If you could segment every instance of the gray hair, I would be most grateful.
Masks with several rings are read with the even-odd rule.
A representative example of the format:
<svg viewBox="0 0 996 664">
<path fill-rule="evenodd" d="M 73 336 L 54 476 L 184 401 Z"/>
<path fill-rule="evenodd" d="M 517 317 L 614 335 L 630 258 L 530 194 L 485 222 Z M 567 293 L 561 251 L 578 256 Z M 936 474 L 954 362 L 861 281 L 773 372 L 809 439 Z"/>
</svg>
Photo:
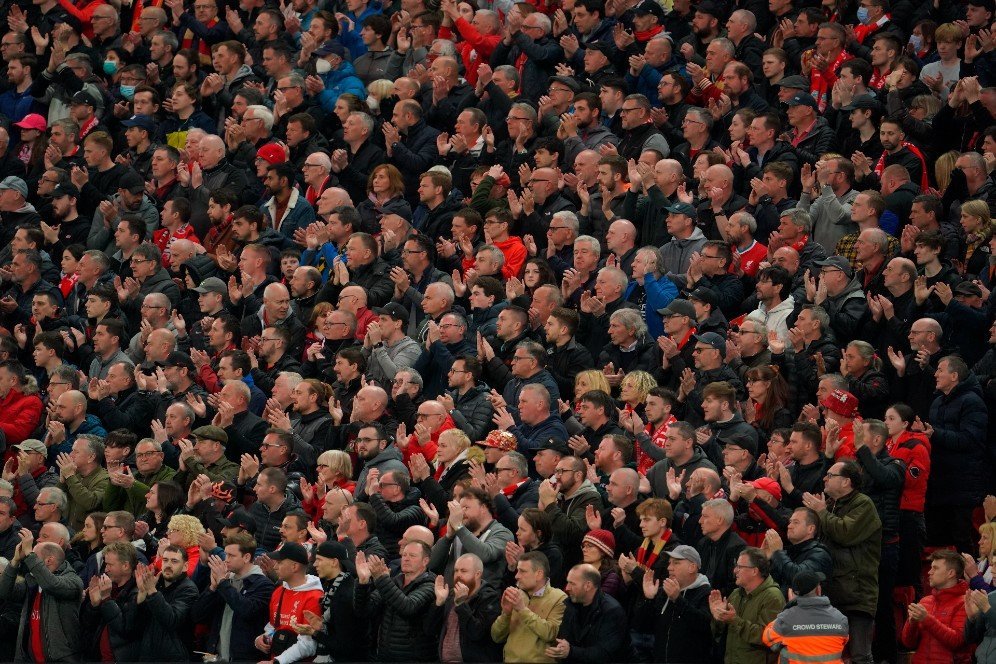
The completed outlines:
<svg viewBox="0 0 996 664">
<path fill-rule="evenodd" d="M 284 377 L 290 384 L 292 389 L 298 385 L 304 380 L 303 376 L 299 373 L 290 371 L 282 371 L 278 373 L 278 377 Z"/>
<path fill-rule="evenodd" d="M 455 57 L 457 54 L 456 46 L 450 39 L 440 39 L 433 40 L 432 46 L 439 45 L 439 56 L 448 57 Z"/>
<path fill-rule="evenodd" d="M 662 253 L 658 247 L 650 245 L 637 249 L 636 255 L 652 256 L 654 263 L 653 274 L 659 277 L 662 273 L 662 267 L 664 264 L 664 259 Z"/>
<path fill-rule="evenodd" d="M 866 231 L 872 239 L 871 241 L 876 244 L 881 254 L 887 256 L 889 255 L 889 236 L 880 228 L 865 229 Z"/>
<path fill-rule="evenodd" d="M 737 211 L 733 216 L 738 224 L 741 226 L 746 226 L 751 234 L 755 233 L 757 229 L 757 220 L 753 215 L 745 211 Z"/>
<path fill-rule="evenodd" d="M 375 121 L 368 113 L 362 112 L 355 112 L 350 114 L 350 116 L 356 116 L 360 119 L 368 134 L 372 134 L 375 126 Z"/>
<path fill-rule="evenodd" d="M 735 56 L 736 51 L 736 47 L 732 41 L 726 38 L 718 37 L 711 42 L 711 44 L 714 44 L 724 49 L 731 57 Z"/>
<path fill-rule="evenodd" d="M 629 282 L 629 278 L 620 268 L 606 267 L 599 270 L 600 274 L 603 273 L 612 278 L 618 283 L 624 291 Z"/>
<path fill-rule="evenodd" d="M 550 34 L 552 30 L 552 22 L 549 16 L 545 14 L 538 12 L 532 12 L 536 15 L 536 19 L 538 23 L 538 27 L 542 29 L 544 34 Z"/>
<path fill-rule="evenodd" d="M 410 377 L 410 382 L 418 387 L 420 392 L 424 385 L 424 380 L 420 373 L 412 368 L 406 367 L 398 370 L 396 374 L 407 373 Z"/>
<path fill-rule="evenodd" d="M 534 392 L 548 405 L 552 402 L 552 397 L 548 389 L 544 385 L 537 383 L 530 383 L 523 386 L 519 392 L 529 390 Z"/>
<path fill-rule="evenodd" d="M 511 81 L 513 81 L 518 88 L 520 77 L 518 70 L 512 65 L 502 65 L 495 68 L 493 73 L 501 73 L 507 77 Z M 535 109 L 533 109 L 533 113 L 535 116 Z M 518 105 L 513 103 L 513 107 Z M 483 9 L 478 11 L 484 11 Z"/>
<path fill-rule="evenodd" d="M 510 462 L 514 464 L 517 473 L 519 477 L 526 477 L 529 473 L 529 467 L 527 459 L 520 453 L 516 451 L 510 451 L 505 456 Z"/>
<path fill-rule="evenodd" d="M 67 62 L 71 61 L 77 65 L 84 68 L 88 73 L 88 75 L 93 73 L 92 63 L 88 55 L 79 53 L 68 54 L 65 59 Z"/>
<path fill-rule="evenodd" d="M 477 256 L 483 253 L 490 253 L 500 269 L 505 265 L 505 257 L 502 251 L 497 247 L 493 245 L 484 245 L 477 250 Z"/>
<path fill-rule="evenodd" d="M 611 314 L 610 321 L 614 321 L 633 331 L 635 336 L 638 338 L 645 336 L 648 328 L 642 316 L 638 310 L 626 308 L 620 309 Z"/>
<path fill-rule="evenodd" d="M 252 111 L 253 113 L 252 118 L 262 120 L 264 126 L 268 132 L 272 130 L 274 123 L 274 118 L 273 113 L 270 109 L 263 105 L 251 105 L 247 107 L 246 111 Z"/>
<path fill-rule="evenodd" d="M 582 242 L 588 244 L 592 252 L 600 255 L 601 251 L 601 246 L 599 241 L 595 237 L 588 235 L 580 235 L 575 240 L 575 246 Z"/>
<path fill-rule="evenodd" d="M 327 173 L 331 171 L 332 166 L 330 156 L 324 152 L 319 151 L 311 154 L 306 158 L 313 159 L 319 167 L 323 169 Z"/>
<path fill-rule="evenodd" d="M 48 497 L 48 501 L 53 503 L 61 514 L 65 514 L 67 509 L 68 501 L 67 495 L 64 491 L 57 487 L 45 487 L 40 490 L 38 496 L 40 499 L 43 494 Z"/>
<path fill-rule="evenodd" d="M 513 103 L 511 109 L 519 112 L 527 116 L 535 126 L 538 117 L 537 110 L 529 104 L 520 102 L 520 103 Z"/>
<path fill-rule="evenodd" d="M 103 438 L 92 434 L 82 434 L 77 436 L 76 440 L 85 442 L 89 450 L 95 457 L 98 462 L 102 461 L 104 457 L 104 448 L 105 446 Z"/>
<path fill-rule="evenodd" d="M 160 30 L 152 35 L 153 39 L 158 38 L 163 42 L 164 46 L 168 47 L 175 53 L 179 46 L 179 41 L 175 34 L 171 31 L 164 30 Z M 152 9 L 162 9 L 160 8 L 149 8 Z M 163 20 L 165 21 L 165 16 Z"/>
<path fill-rule="evenodd" d="M 812 218 L 808 212 L 799 208 L 791 208 L 781 213 L 780 217 L 788 217 L 791 223 L 800 228 L 805 233 L 810 233 L 812 226 Z"/>
<path fill-rule="evenodd" d="M 558 219 L 564 222 L 571 230 L 576 237 L 579 232 L 580 227 L 578 218 L 576 214 L 570 211 L 565 210 L 554 213 L 551 219 L 551 222 Z"/>
<path fill-rule="evenodd" d="M 705 502 L 702 506 L 702 511 L 708 509 L 723 520 L 728 527 L 734 522 L 734 511 L 732 506 L 727 499 L 713 499 Z"/>
<path fill-rule="evenodd" d="M 748 27 L 748 34 L 755 32 L 757 25 L 757 20 L 753 12 L 741 9 L 732 12 L 730 18 L 734 18 Z"/>
</svg>

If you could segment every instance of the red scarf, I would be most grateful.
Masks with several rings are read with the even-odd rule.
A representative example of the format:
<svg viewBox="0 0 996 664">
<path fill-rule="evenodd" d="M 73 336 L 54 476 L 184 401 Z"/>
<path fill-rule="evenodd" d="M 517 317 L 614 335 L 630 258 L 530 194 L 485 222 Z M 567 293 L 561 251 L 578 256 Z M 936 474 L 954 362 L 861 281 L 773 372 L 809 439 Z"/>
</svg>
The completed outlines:
<svg viewBox="0 0 996 664">
<path fill-rule="evenodd" d="M 527 480 L 520 481 L 521 482 L 507 486 L 502 489 L 502 493 L 506 498 L 511 499 L 515 493 Z"/>
<path fill-rule="evenodd" d="M 643 31 L 635 31 L 634 34 L 637 41 L 643 43 L 648 42 L 652 38 L 663 31 L 663 26 L 659 25 L 655 25 L 652 29 Z"/>
<path fill-rule="evenodd" d="M 802 234 L 796 242 L 790 244 L 791 247 L 801 254 L 802 250 L 808 242 L 809 239 L 808 234 Z"/>
<path fill-rule="evenodd" d="M 657 560 L 672 535 L 672 530 L 666 529 L 659 543 L 653 544 L 649 538 L 645 538 L 636 552 L 636 561 L 642 568 L 651 569 Z"/>
<path fill-rule="evenodd" d="M 829 100 L 830 92 L 837 79 L 840 66 L 847 61 L 855 57 L 845 51 L 843 48 L 835 61 L 822 70 L 814 68 L 811 71 L 811 81 L 810 92 L 817 102 L 820 113 L 825 111 Z"/>
<path fill-rule="evenodd" d="M 921 166 L 921 179 L 920 183 L 921 190 L 925 192 L 929 189 L 929 183 L 925 159 L 921 151 L 912 143 L 903 140 L 900 147 L 907 149 L 918 158 Z M 887 152 L 883 152 L 875 167 L 874 171 L 880 178 L 884 170 Z"/>
<path fill-rule="evenodd" d="M 854 28 L 855 37 L 859 44 L 860 42 L 862 45 L 867 37 L 878 30 L 883 25 L 892 19 L 890 14 L 885 14 L 877 22 L 864 25 L 860 24 Z"/>
<path fill-rule="evenodd" d="M 878 67 L 873 67 L 873 72 L 871 78 L 870 76 L 868 87 L 877 90 L 881 90 L 885 83 L 890 72 L 881 72 Z"/>
<path fill-rule="evenodd" d="M 79 133 L 79 137 L 81 142 L 98 124 L 98 118 L 94 115 L 90 120 L 81 125 Z"/>
</svg>

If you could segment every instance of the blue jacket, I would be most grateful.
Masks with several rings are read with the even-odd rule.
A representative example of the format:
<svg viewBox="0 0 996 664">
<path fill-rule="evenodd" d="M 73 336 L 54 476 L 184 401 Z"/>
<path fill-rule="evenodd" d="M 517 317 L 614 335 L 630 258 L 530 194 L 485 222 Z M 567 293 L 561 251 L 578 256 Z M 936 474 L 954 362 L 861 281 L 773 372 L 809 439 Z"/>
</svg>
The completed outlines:
<svg viewBox="0 0 996 664">
<path fill-rule="evenodd" d="M 192 617 L 195 622 L 210 624 L 211 628 L 207 636 L 206 647 L 213 652 L 217 652 L 222 619 L 226 605 L 232 608 L 233 614 L 229 644 L 232 661 L 248 661 L 259 657 L 259 652 L 255 649 L 254 640 L 261 633 L 269 619 L 269 602 L 274 589 L 274 583 L 257 569 L 243 579 L 241 591 L 236 589 L 229 579 L 221 581 L 215 591 L 208 589 L 203 590 L 192 608 Z"/>
<path fill-rule="evenodd" d="M 648 329 L 648 338 L 656 339 L 664 334 L 663 321 L 658 311 L 668 306 L 678 295 L 678 289 L 674 282 L 664 276 L 659 280 L 650 272 L 644 276 L 644 289 L 646 293 L 646 303 L 644 316 Z M 631 280 L 626 289 L 623 299 L 627 301 L 637 284 L 636 280 Z"/>
<path fill-rule="evenodd" d="M 324 110 L 331 114 L 334 110 L 335 104 L 340 95 L 344 93 L 353 93 L 361 99 L 366 99 L 367 91 L 361 80 L 357 77 L 351 62 L 342 62 L 339 67 L 321 76 L 325 89 L 320 92 L 318 100 Z"/>
<path fill-rule="evenodd" d="M 0 95 L 0 114 L 9 119 L 11 123 L 19 122 L 28 114 L 38 107 L 34 98 L 30 93 L 30 88 L 24 93 L 19 93 L 13 88 Z"/>
<path fill-rule="evenodd" d="M 92 434 L 102 438 L 106 437 L 107 432 L 96 415 L 88 414 L 77 430 L 71 432 L 66 430 L 66 440 L 57 445 L 54 445 L 49 448 L 48 463 L 49 467 L 54 467 L 59 453 L 70 453 L 73 445 L 78 436 L 85 434 Z"/>
<path fill-rule="evenodd" d="M 445 344 L 440 341 L 433 342 L 428 350 L 423 351 L 413 367 L 424 377 L 423 393 L 427 399 L 433 399 L 444 392 L 448 384 L 447 375 L 456 357 L 462 355 L 476 355 L 476 348 L 464 339 L 454 344 Z"/>
<path fill-rule="evenodd" d="M 335 246 L 330 242 L 326 242 L 316 250 L 306 249 L 302 252 L 300 259 L 300 265 L 305 266 L 313 266 L 321 272 L 323 283 L 329 279 L 331 269 L 334 259 L 338 256 L 338 252 Z"/>
<path fill-rule="evenodd" d="M 981 387 L 974 373 L 970 374 L 947 395 L 939 394 L 930 406 L 929 421 L 934 430 L 931 440 L 931 476 L 927 494 L 928 505 L 947 506 L 968 506 L 977 504 L 985 497 L 992 445 L 987 439 L 988 414 Z"/>
<path fill-rule="evenodd" d="M 359 15 L 347 10 L 343 14 L 353 21 L 353 30 L 346 30 L 348 23 L 340 20 L 339 41 L 348 49 L 352 60 L 354 61 L 368 50 L 361 37 L 361 33 L 363 26 L 363 21 L 370 16 L 381 14 L 382 11 L 378 3 L 374 2 L 368 5 L 366 10 Z M 361 95 L 361 99 L 365 99 L 365 96 Z M 302 30 L 305 29 L 302 22 Z"/>
<path fill-rule="evenodd" d="M 305 228 L 315 221 L 315 211 L 305 197 L 299 193 L 297 189 L 293 189 L 288 204 L 289 208 L 279 226 L 279 232 L 290 241 L 294 240 L 294 230 Z M 260 208 L 266 218 L 270 220 L 270 227 L 275 228 L 273 217 L 276 213 L 276 202 L 272 196 Z"/>
<path fill-rule="evenodd" d="M 681 55 L 676 55 L 659 67 L 653 67 L 646 63 L 637 77 L 627 70 L 625 79 L 630 89 L 636 93 L 646 95 L 652 105 L 656 107 L 661 105 L 658 92 L 658 85 L 664 73 L 675 70 L 685 77 L 685 63 Z"/>
</svg>

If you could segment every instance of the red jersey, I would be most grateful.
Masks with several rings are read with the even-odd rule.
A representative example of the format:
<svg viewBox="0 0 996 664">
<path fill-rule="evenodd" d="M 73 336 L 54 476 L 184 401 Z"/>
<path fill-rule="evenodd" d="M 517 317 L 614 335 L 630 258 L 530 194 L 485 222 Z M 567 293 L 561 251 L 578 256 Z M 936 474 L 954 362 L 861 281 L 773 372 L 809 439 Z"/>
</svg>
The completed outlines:
<svg viewBox="0 0 996 664">
<path fill-rule="evenodd" d="M 197 244 L 201 244 L 201 240 L 197 237 L 193 228 L 190 224 L 185 223 L 178 228 L 175 233 L 171 233 L 169 229 L 165 228 L 155 231 L 153 235 L 153 243 L 161 250 L 163 267 L 168 268 L 170 267 L 171 246 L 174 241 L 184 239 L 189 240 Z"/>
</svg>

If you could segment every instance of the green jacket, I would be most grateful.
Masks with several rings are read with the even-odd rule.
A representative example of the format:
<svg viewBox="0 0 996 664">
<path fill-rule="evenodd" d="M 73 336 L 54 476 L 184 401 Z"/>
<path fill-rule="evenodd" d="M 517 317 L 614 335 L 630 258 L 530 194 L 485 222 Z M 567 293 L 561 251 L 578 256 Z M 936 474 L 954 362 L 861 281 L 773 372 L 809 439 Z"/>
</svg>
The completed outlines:
<svg viewBox="0 0 996 664">
<path fill-rule="evenodd" d="M 730 623 L 721 623 L 713 620 L 713 631 L 720 636 L 725 632 L 726 640 L 724 664 L 773 664 L 778 656 L 763 644 L 762 637 L 765 627 L 775 618 L 785 605 L 785 599 L 778 585 L 770 575 L 756 589 L 748 593 L 738 586 L 727 599 L 736 611 L 736 618 Z"/>
<path fill-rule="evenodd" d="M 147 511 L 145 504 L 146 496 L 150 489 L 155 483 L 172 479 L 176 475 L 176 470 L 164 465 L 158 471 L 147 476 L 139 474 L 135 474 L 135 481 L 130 488 L 119 487 L 109 482 L 103 498 L 103 511 L 125 510 L 137 517 L 143 514 Z"/>
<path fill-rule="evenodd" d="M 826 510 L 820 514 L 822 541 L 830 551 L 833 562 L 832 577 L 827 585 L 826 593 L 834 607 L 843 612 L 858 611 L 874 616 L 878 599 L 878 571 L 880 558 L 882 524 L 874 503 L 867 495 L 856 491 L 848 496 L 831 502 Z"/>
<path fill-rule="evenodd" d="M 109 481 L 108 473 L 103 467 L 99 467 L 86 477 L 77 472 L 59 485 L 69 498 L 66 519 L 72 531 L 79 532 L 83 527 L 86 516 L 100 507 Z"/>
<path fill-rule="evenodd" d="M 200 459 L 194 457 L 183 463 L 188 467 L 186 471 L 179 470 L 172 479 L 186 491 L 195 478 L 204 473 L 214 482 L 223 481 L 236 482 L 240 465 L 223 456 L 216 462 L 206 467 Z"/>
</svg>

